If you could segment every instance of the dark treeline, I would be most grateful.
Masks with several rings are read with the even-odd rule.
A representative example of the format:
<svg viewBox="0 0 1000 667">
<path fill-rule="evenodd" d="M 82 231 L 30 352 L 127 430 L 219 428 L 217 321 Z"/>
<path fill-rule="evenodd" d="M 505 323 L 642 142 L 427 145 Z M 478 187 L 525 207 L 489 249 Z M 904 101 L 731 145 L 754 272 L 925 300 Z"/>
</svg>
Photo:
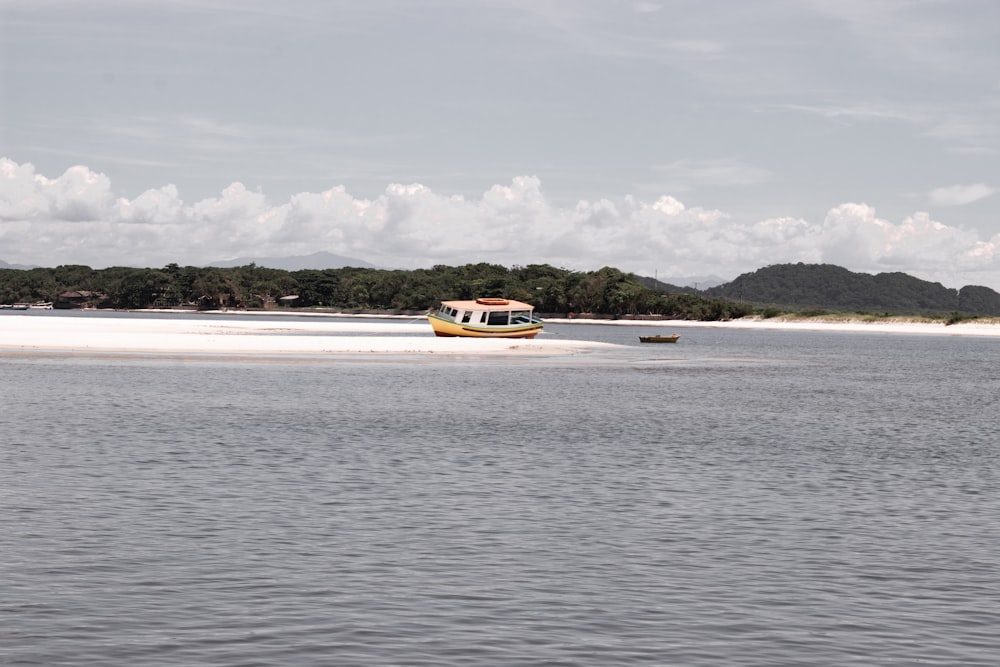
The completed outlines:
<svg viewBox="0 0 1000 667">
<path fill-rule="evenodd" d="M 57 305 L 125 309 L 192 307 L 204 309 L 229 308 L 267 308 L 282 304 L 298 308 L 325 308 L 349 310 L 425 311 L 444 299 L 466 299 L 495 296 L 520 300 L 533 304 L 539 313 L 564 314 L 573 312 L 607 316 L 655 315 L 694 320 L 723 320 L 752 314 L 753 308 L 733 300 L 667 292 L 647 287 L 639 277 L 608 267 L 592 272 L 575 272 L 542 264 L 510 268 L 484 263 L 454 267 L 441 265 L 412 271 L 357 268 L 288 271 L 251 265 L 227 268 L 168 265 L 160 269 L 119 267 L 96 269 L 75 264 L 52 268 L 0 269 L 0 303 L 51 301 Z"/>
</svg>

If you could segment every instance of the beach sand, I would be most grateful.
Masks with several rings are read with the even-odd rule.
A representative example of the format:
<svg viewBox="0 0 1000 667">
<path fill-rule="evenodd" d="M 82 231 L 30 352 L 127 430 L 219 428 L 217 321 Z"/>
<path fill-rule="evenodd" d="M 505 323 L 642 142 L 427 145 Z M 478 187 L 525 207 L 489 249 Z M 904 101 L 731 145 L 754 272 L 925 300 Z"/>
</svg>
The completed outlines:
<svg viewBox="0 0 1000 667">
<path fill-rule="evenodd" d="M 259 355 L 401 355 L 436 355 L 473 357 L 482 355 L 551 356 L 576 354 L 615 346 L 609 344 L 542 335 L 532 339 L 435 338 L 423 318 L 357 318 L 348 322 L 321 317 L 304 317 L 297 321 L 278 321 L 265 317 L 247 317 L 238 321 L 203 315 L 179 314 L 163 318 L 93 317 L 67 317 L 46 313 L 24 315 L 4 313 L 0 318 L 0 356 L 43 354 L 137 354 L 234 356 Z M 548 320 L 552 322 L 620 326 L 655 327 L 660 331 L 696 327 L 739 329 L 769 329 L 968 336 L 1000 336 L 1000 325 L 969 322 L 946 326 L 942 323 L 912 322 L 837 322 L 746 319 L 724 322 L 601 320 Z"/>
<path fill-rule="evenodd" d="M 498 355 L 567 355 L 614 345 L 560 338 L 508 339 L 441 338 L 434 336 L 426 321 L 409 318 L 403 320 L 357 319 L 347 323 L 320 317 L 305 317 L 293 322 L 250 317 L 237 321 L 204 315 L 181 315 L 159 318 L 97 317 L 64 317 L 46 313 L 28 315 L 6 314 L 0 317 L 0 356 L 46 353 L 124 354 L 271 355 L 395 354 L 430 354 L 460 356 Z"/>
</svg>

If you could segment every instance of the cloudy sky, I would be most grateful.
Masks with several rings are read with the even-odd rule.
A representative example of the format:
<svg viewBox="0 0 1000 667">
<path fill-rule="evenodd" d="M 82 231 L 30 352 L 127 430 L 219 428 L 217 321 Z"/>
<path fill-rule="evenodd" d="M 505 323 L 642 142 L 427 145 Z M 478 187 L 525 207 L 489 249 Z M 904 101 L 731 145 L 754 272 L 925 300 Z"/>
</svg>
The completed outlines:
<svg viewBox="0 0 1000 667">
<path fill-rule="evenodd" d="M 11 264 L 196 265 L 239 257 L 304 255 L 322 250 L 394 269 L 486 261 L 508 266 L 541 263 L 585 271 L 606 265 L 660 278 L 713 275 L 726 279 L 776 262 L 826 262 L 865 272 L 902 271 L 954 287 L 978 283 L 1000 290 L 1000 3 L 992 0 L 309 0 L 0 0 L 0 260 Z"/>
</svg>

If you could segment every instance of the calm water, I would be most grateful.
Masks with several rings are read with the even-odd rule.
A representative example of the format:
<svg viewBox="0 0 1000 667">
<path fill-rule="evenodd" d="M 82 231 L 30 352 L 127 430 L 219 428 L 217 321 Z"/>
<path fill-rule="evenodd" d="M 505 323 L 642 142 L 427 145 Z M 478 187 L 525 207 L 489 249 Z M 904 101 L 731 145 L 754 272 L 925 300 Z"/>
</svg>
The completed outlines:
<svg viewBox="0 0 1000 667">
<path fill-rule="evenodd" d="M 232 362 L 142 359 L 0 358 L 0 665 L 915 665 L 996 665 L 1000 654 L 1000 446 L 997 442 L 1000 340 L 923 336 L 684 330 L 677 346 L 639 346 L 636 330 L 623 327 L 549 324 L 546 335 L 623 342 L 622 351 L 566 358 L 470 361 L 439 359 Z"/>
</svg>

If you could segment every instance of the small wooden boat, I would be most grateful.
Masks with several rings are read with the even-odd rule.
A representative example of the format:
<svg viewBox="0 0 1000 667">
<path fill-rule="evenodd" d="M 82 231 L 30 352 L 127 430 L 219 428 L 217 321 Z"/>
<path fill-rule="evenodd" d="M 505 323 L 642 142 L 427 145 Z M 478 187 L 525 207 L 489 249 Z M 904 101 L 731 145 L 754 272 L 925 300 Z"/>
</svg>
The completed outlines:
<svg viewBox="0 0 1000 667">
<path fill-rule="evenodd" d="M 679 334 L 674 334 L 670 335 L 663 335 L 641 336 L 639 337 L 641 343 L 676 343 L 680 336 Z"/>
<path fill-rule="evenodd" d="M 500 298 L 489 298 L 485 297 L 474 300 L 443 301 L 437 311 L 428 313 L 427 317 L 435 334 L 442 337 L 523 338 L 532 338 L 543 329 L 543 321 L 533 314 L 533 306 L 522 302 Z"/>
</svg>

